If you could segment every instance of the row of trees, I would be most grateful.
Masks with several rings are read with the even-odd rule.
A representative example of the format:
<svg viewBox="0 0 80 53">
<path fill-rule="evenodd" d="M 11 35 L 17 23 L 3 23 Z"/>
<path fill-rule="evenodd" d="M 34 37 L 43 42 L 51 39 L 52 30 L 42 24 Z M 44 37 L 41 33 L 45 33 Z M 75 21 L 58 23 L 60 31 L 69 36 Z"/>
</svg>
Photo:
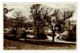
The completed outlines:
<svg viewBox="0 0 80 53">
<path fill-rule="evenodd" d="M 75 11 L 65 11 L 62 13 L 61 14 L 60 9 L 55 9 L 54 12 L 53 9 L 45 6 L 42 6 L 42 4 L 33 4 L 33 6 L 31 8 L 31 17 L 33 18 L 34 24 L 36 28 L 37 32 L 37 37 L 38 39 L 40 35 L 39 34 L 40 32 L 38 31 L 42 29 L 40 28 L 43 28 L 46 23 L 48 23 L 50 29 L 51 29 L 53 36 L 52 34 L 53 40 L 54 43 L 55 29 L 56 31 L 55 27 L 58 27 L 59 30 L 60 28 L 59 32 L 61 29 L 61 28 L 60 24 L 64 24 L 64 21 L 72 17 L 73 16 L 73 12 Z M 52 23 L 51 19 L 53 19 L 51 18 L 55 17 L 54 23 Z M 59 15 L 63 16 L 62 17 L 62 18 L 61 20 Z M 51 15 L 52 10 L 53 12 L 52 14 Z M 53 25 L 54 24 L 56 25 Z"/>
<path fill-rule="evenodd" d="M 36 36 L 38 40 L 39 39 L 45 37 L 46 39 L 46 35 L 43 35 L 42 37 L 43 31 L 41 31 L 46 25 L 46 23 L 49 23 L 47 25 L 49 25 L 49 29 L 50 28 L 52 32 L 53 41 L 54 43 L 54 39 L 56 28 L 57 26 L 59 30 L 58 30 L 60 33 L 61 29 L 61 24 L 65 25 L 64 24 L 65 21 L 73 16 L 74 11 L 68 11 L 70 10 L 61 12 L 60 9 L 55 9 L 53 12 L 53 9 L 42 5 L 43 4 L 33 4 L 31 8 L 31 12 L 30 10 L 31 13 L 30 17 L 33 21 L 34 25 L 34 29 L 35 28 L 37 32 Z M 16 22 L 14 23 L 17 23 L 13 26 L 12 27 L 16 28 L 16 31 L 20 26 L 21 28 L 26 20 L 26 17 L 22 15 L 22 12 L 18 11 L 16 13 L 15 11 L 13 15 L 15 18 Z M 6 13 L 8 13 L 8 12 L 13 10 L 14 9 L 8 10 L 7 8 L 3 8 L 5 9 L 4 12 L 4 25 L 6 21 Z M 60 20 L 60 16 L 62 16 L 62 17 Z M 54 19 L 52 22 L 52 18 L 54 18 Z M 6 12 L 5 13 L 5 11 L 6 11 Z M 25 27 L 26 27 L 26 26 L 25 25 Z M 16 36 L 16 35 L 15 34 L 15 36 Z"/>
<path fill-rule="evenodd" d="M 16 38 L 17 32 L 17 31 L 19 28 L 26 27 L 26 24 L 24 22 L 26 21 L 26 17 L 22 15 L 22 12 L 20 11 L 15 11 L 13 15 L 15 18 L 8 18 L 6 15 L 10 12 L 14 10 L 14 8 L 10 9 L 9 9 L 6 7 L 4 7 L 3 10 L 4 23 L 4 28 L 8 27 L 6 28 L 12 27 L 13 29 L 12 30 L 15 35 Z M 3 5 L 6 6 L 6 4 Z"/>
</svg>

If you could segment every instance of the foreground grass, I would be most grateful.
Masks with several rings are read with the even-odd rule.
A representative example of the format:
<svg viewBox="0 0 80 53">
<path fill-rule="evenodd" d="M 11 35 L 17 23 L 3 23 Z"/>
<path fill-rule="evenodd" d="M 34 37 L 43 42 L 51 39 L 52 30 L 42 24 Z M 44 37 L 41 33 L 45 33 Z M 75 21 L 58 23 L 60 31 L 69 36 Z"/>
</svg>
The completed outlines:
<svg viewBox="0 0 80 53">
<path fill-rule="evenodd" d="M 59 50 L 64 49 L 64 50 L 66 49 L 70 50 L 68 49 L 76 49 L 76 45 L 74 44 L 62 44 L 58 43 L 54 44 L 55 43 L 51 44 L 41 44 L 43 43 L 39 44 L 33 44 L 21 42 L 10 40 L 4 39 L 4 50 L 48 50 L 61 49 Z"/>
</svg>

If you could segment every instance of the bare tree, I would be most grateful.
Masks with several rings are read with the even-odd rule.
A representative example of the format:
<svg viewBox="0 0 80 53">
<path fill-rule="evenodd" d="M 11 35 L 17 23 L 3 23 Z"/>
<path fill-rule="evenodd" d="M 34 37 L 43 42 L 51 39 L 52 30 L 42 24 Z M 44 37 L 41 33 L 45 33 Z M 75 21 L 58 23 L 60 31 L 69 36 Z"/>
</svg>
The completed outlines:
<svg viewBox="0 0 80 53">
<path fill-rule="evenodd" d="M 23 16 L 21 11 L 18 11 L 14 12 L 13 16 L 15 17 L 16 21 L 16 27 L 22 27 L 25 20 L 26 20 L 25 16 Z"/>
<path fill-rule="evenodd" d="M 4 4 L 3 12 L 4 22 L 5 27 L 7 24 L 6 25 L 7 18 L 6 14 L 12 11 L 13 9 L 14 11 L 14 8 L 10 9 L 9 10 L 6 6 L 5 8 L 6 4 Z"/>
<path fill-rule="evenodd" d="M 42 11 L 43 21 L 45 21 L 45 23 L 48 23 L 50 30 L 51 28 L 53 40 L 52 41 L 54 42 L 55 30 L 55 26 L 53 22 L 52 24 L 51 18 L 55 15 L 49 13 L 54 9 L 48 7 Z M 54 28 L 54 29 L 53 30 L 53 28 Z"/>
<path fill-rule="evenodd" d="M 32 12 L 31 16 L 33 19 L 35 27 L 37 31 L 37 38 L 40 39 L 38 38 L 42 38 L 44 37 L 40 35 L 40 30 L 44 27 L 45 23 L 46 22 L 42 21 L 41 16 L 42 18 L 41 12 L 42 14 L 42 9 L 44 8 L 40 8 L 41 4 L 33 4 L 33 6 L 31 8 L 31 14 Z M 46 39 L 46 36 L 45 37 Z"/>
<path fill-rule="evenodd" d="M 63 17 L 63 22 L 72 17 L 74 12 L 74 10 L 71 11 L 67 10 L 69 11 L 64 11 L 62 15 Z M 69 39 L 67 40 L 73 40 L 73 36 L 76 36 L 76 33 L 72 31 L 75 31 L 73 30 L 74 29 L 70 30 L 70 24 L 71 26 L 70 21 L 68 21 L 68 25 L 69 29 L 68 27 L 69 34 L 68 37 Z M 75 38 L 74 40 L 76 40 Z"/>
<path fill-rule="evenodd" d="M 72 17 L 74 12 L 73 10 L 71 11 L 64 11 L 62 15 L 63 17 L 63 21 L 64 21 Z M 70 26 L 70 22 L 68 22 L 68 25 Z M 70 27 L 69 27 L 69 28 L 70 28 Z"/>
<path fill-rule="evenodd" d="M 71 18 L 73 15 L 74 11 L 71 11 L 67 10 L 69 11 L 64 11 L 62 15 L 63 17 L 64 22 L 65 20 Z"/>
<path fill-rule="evenodd" d="M 13 15 L 15 18 L 14 25 L 15 23 L 14 27 L 16 30 L 17 33 L 17 29 L 20 29 L 18 28 L 22 29 L 24 24 L 24 21 L 26 21 L 26 17 L 22 15 L 22 12 L 20 11 L 16 11 L 16 13 L 15 11 Z M 15 36 L 16 38 L 16 33 Z"/>
<path fill-rule="evenodd" d="M 62 12 L 61 13 L 59 9 L 57 9 L 55 10 L 53 15 L 54 15 L 56 19 L 56 23 L 55 27 L 58 27 L 58 31 L 61 32 L 62 31 L 62 27 L 61 24 L 64 25 L 66 20 L 72 17 L 73 16 L 73 12 L 75 11 L 71 11 L 67 10 L 68 11 L 65 10 Z M 59 15 L 63 16 L 62 17 L 62 19 L 58 19 L 60 18 Z M 70 26 L 70 22 L 69 21 L 69 26 Z M 70 28 L 70 27 L 69 27 L 69 28 Z"/>
</svg>

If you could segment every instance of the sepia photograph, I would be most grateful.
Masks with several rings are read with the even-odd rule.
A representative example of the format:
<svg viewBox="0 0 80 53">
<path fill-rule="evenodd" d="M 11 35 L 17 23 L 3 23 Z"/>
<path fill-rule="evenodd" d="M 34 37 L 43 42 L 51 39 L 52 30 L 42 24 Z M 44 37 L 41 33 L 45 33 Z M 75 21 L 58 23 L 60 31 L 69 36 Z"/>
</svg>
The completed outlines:
<svg viewBox="0 0 80 53">
<path fill-rule="evenodd" d="M 77 40 L 77 35 L 76 31 L 77 27 L 76 28 L 77 24 L 77 3 L 75 2 L 46 2 L 38 3 L 32 2 L 34 3 L 26 2 L 5 2 L 7 3 L 3 3 L 3 24 L 4 22 L 3 29 L 4 27 L 3 32 L 3 49 L 6 50 L 76 50 Z"/>
</svg>

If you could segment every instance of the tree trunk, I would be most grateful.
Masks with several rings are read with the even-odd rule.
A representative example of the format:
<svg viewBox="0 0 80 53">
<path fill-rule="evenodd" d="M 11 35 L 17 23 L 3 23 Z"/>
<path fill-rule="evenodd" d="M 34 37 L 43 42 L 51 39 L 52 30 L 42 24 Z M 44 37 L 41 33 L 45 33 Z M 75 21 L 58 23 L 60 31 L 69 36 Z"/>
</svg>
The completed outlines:
<svg viewBox="0 0 80 53">
<path fill-rule="evenodd" d="M 52 40 L 53 44 L 54 42 L 55 30 L 52 30 L 52 35 L 53 33 L 52 37 L 53 39 Z"/>
<path fill-rule="evenodd" d="M 17 31 L 17 27 L 15 30 L 15 37 L 16 39 Z"/>
<path fill-rule="evenodd" d="M 40 37 L 39 32 L 39 27 L 37 25 L 37 39 L 41 38 Z"/>
<path fill-rule="evenodd" d="M 52 25 L 51 24 L 52 36 L 52 41 L 54 44 L 54 40 L 55 32 L 55 27 L 54 30 Z"/>
</svg>

